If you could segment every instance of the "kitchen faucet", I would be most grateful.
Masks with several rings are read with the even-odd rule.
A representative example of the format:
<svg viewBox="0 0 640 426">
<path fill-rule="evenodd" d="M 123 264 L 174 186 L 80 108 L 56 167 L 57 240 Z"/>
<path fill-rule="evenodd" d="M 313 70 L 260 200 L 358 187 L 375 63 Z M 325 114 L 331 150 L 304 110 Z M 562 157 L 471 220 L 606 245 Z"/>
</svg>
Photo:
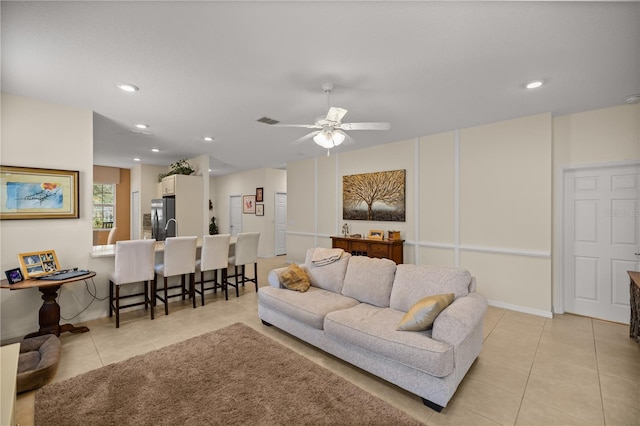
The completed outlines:
<svg viewBox="0 0 640 426">
<path fill-rule="evenodd" d="M 174 218 L 170 218 L 167 222 L 164 229 L 165 231 L 165 233 L 168 229 L 170 223 L 172 220 L 175 224 L 175 235 L 177 238 L 178 234 L 178 223 L 176 219 Z"/>
</svg>

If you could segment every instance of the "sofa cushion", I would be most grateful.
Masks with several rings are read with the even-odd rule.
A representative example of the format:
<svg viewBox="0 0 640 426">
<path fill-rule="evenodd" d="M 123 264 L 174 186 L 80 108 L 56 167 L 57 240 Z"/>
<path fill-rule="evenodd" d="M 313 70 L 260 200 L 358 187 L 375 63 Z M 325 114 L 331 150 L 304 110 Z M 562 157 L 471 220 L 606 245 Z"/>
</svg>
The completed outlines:
<svg viewBox="0 0 640 426">
<path fill-rule="evenodd" d="M 428 296 L 415 303 L 404 316 L 396 328 L 401 331 L 421 331 L 431 329 L 437 316 L 441 312 L 453 302 L 455 295 L 451 293 L 433 296 Z"/>
<path fill-rule="evenodd" d="M 342 290 L 343 295 L 354 298 L 362 302 L 381 307 L 389 307 L 389 300 L 396 270 L 396 263 L 388 259 L 381 259 L 362 256 L 353 256 L 348 265 Z"/>
<path fill-rule="evenodd" d="M 396 330 L 396 325 L 405 313 L 389 308 L 379 308 L 363 303 L 351 308 L 327 313 L 324 326 L 325 335 L 330 339 L 350 344 L 393 361 L 421 371 L 434 376 L 441 377 L 449 375 L 454 369 L 454 351 L 452 345 L 434 340 L 430 336 L 430 332 L 426 331 L 411 333 Z"/>
<path fill-rule="evenodd" d="M 466 296 L 471 279 L 471 275 L 467 270 L 460 268 L 426 265 L 401 264 L 397 266 L 397 269 L 390 298 L 390 307 L 400 311 L 406 312 L 419 300 L 425 297 L 449 293 L 454 293 L 456 299 Z"/>
<path fill-rule="evenodd" d="M 288 289 L 296 291 L 305 292 L 309 289 L 310 283 L 309 279 L 305 271 L 296 264 L 293 263 L 284 270 L 280 276 L 283 286 Z"/>
<path fill-rule="evenodd" d="M 343 253 L 339 260 L 327 265 L 319 266 L 314 266 L 311 262 L 315 248 L 312 248 L 307 251 L 306 260 L 304 266 L 311 283 L 311 285 L 316 287 L 337 293 L 341 293 L 349 260 L 352 256 L 348 253 Z"/>
<path fill-rule="evenodd" d="M 308 291 L 303 293 L 269 286 L 259 288 L 258 296 L 259 302 L 262 305 L 278 311 L 296 320 L 316 329 L 323 329 L 325 315 L 331 311 L 349 308 L 359 304 L 357 300 L 343 296 L 343 295 L 314 287 L 310 287 Z"/>
</svg>

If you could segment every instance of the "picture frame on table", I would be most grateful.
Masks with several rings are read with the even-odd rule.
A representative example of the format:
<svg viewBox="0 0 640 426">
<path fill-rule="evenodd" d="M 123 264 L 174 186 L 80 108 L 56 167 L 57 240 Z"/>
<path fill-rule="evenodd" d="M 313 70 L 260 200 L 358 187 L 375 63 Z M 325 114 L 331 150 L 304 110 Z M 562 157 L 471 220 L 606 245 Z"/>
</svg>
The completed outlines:
<svg viewBox="0 0 640 426">
<path fill-rule="evenodd" d="M 24 277 L 20 268 L 16 268 L 5 271 L 5 274 L 9 283 L 10 284 L 14 284 L 20 282 L 24 280 Z"/>
<path fill-rule="evenodd" d="M 256 196 L 254 195 L 244 195 L 243 198 L 243 213 L 246 214 L 255 214 L 256 208 Z"/>
<path fill-rule="evenodd" d="M 370 230 L 368 235 L 368 239 L 379 240 L 383 240 L 384 232 L 383 230 Z"/>
<path fill-rule="evenodd" d="M 256 202 L 263 202 L 263 188 L 261 187 L 257 188 L 256 189 Z"/>
<path fill-rule="evenodd" d="M 260 203 L 256 203 L 256 216 L 264 216 L 264 204 Z"/>
<path fill-rule="evenodd" d="M 0 165 L 0 220 L 17 219 L 79 219 L 79 171 L 8 166 Z"/>
<path fill-rule="evenodd" d="M 59 269 L 59 262 L 56 254 L 54 250 L 48 250 L 46 251 L 23 253 L 18 254 L 19 261 L 24 275 L 29 278 L 33 278 L 60 270 Z"/>
</svg>

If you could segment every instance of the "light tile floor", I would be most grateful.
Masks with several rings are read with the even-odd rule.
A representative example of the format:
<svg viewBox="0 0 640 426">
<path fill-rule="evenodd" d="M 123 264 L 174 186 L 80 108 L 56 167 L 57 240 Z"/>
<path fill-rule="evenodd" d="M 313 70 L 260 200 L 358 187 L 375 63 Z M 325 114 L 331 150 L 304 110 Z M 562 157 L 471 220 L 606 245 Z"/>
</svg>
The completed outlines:
<svg viewBox="0 0 640 426">
<path fill-rule="evenodd" d="M 192 308 L 189 302 L 173 302 L 167 317 L 158 306 L 156 319 L 151 322 L 144 310 L 126 312 L 121 317 L 121 326 L 116 330 L 114 319 L 106 318 L 86 323 L 91 332 L 76 335 L 67 333 L 62 335 L 63 353 L 55 381 L 60 381 L 94 369 L 241 321 L 269 336 L 429 425 L 435 426 L 452 425 L 640 425 L 640 345 L 629 339 L 627 326 L 571 315 L 558 315 L 550 319 L 490 307 L 485 318 L 483 351 L 461 384 L 450 403 L 440 414 L 423 405 L 420 398 L 341 361 L 273 327 L 262 326 L 257 314 L 257 297 L 252 284 L 242 290 L 238 299 L 232 291 L 227 302 L 220 293 L 207 295 L 205 307 Z M 34 391 L 18 396 L 17 420 L 21 426 L 33 425 Z M 284 257 L 259 260 L 259 279 L 262 285 L 267 285 L 266 277 L 269 270 L 287 264 Z"/>
</svg>

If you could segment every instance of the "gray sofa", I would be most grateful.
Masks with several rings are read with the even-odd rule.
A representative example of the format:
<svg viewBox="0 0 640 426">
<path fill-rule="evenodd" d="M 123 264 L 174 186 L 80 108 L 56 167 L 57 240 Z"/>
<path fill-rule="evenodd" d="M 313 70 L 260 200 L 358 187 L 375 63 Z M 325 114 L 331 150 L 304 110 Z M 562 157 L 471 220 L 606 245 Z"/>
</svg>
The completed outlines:
<svg viewBox="0 0 640 426">
<path fill-rule="evenodd" d="M 283 286 L 281 277 L 286 268 L 272 270 L 269 275 L 270 286 L 260 287 L 258 294 L 258 314 L 265 325 L 273 325 L 327 352 L 386 380 L 421 397 L 426 405 L 438 411 L 445 407 L 481 350 L 483 337 L 483 320 L 487 307 L 487 300 L 475 291 L 475 281 L 467 270 L 456 268 L 403 264 L 398 265 L 387 259 L 377 259 L 343 253 L 339 260 L 324 266 L 315 266 L 311 261 L 315 249 L 308 249 L 305 264 L 300 265 L 307 273 L 312 286 L 305 292 L 288 290 Z M 397 325 L 414 303 L 425 297 L 444 293 L 455 293 L 455 300 L 437 316 L 430 331 L 397 331 Z"/>
</svg>

